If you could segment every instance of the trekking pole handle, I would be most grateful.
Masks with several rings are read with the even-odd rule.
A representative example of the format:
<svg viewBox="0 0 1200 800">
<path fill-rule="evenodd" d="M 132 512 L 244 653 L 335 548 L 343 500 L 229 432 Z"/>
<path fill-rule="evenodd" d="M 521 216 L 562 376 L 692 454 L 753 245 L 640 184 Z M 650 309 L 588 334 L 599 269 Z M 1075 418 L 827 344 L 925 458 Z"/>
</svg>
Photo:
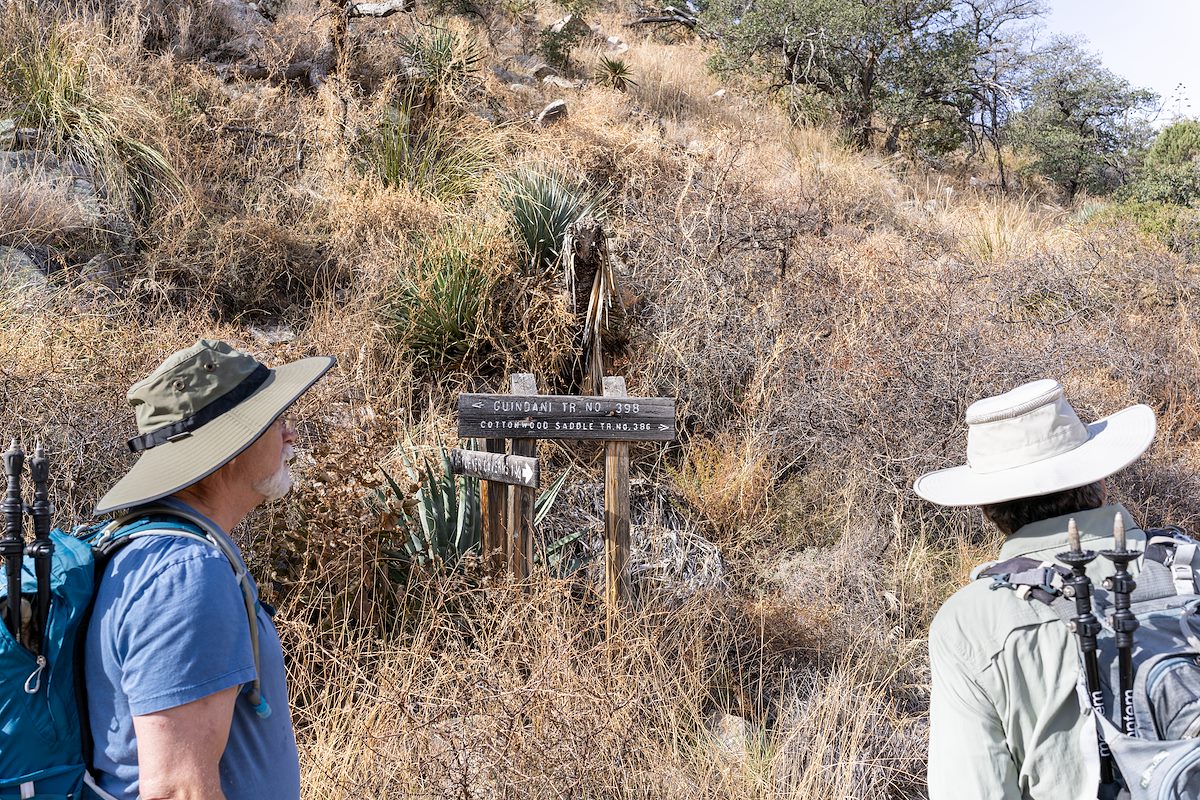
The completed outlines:
<svg viewBox="0 0 1200 800">
<path fill-rule="evenodd" d="M 1071 630 L 1075 633 L 1083 664 L 1085 683 L 1090 704 L 1096 714 L 1104 718 L 1106 714 L 1098 661 L 1098 637 L 1103 625 L 1094 614 L 1092 600 L 1092 583 L 1086 572 L 1086 566 L 1098 556 L 1094 551 L 1082 549 L 1081 539 L 1075 519 L 1071 518 L 1068 523 L 1068 551 L 1057 554 L 1056 558 L 1071 568 L 1072 574 L 1065 582 L 1063 591 L 1065 596 L 1074 600 L 1076 615 L 1069 623 Z M 1102 737 L 1098 737 L 1098 750 L 1100 758 L 1100 780 L 1103 785 L 1113 784 L 1115 777 L 1111 750 Z"/>
<path fill-rule="evenodd" d="M 34 524 L 34 541 L 29 545 L 27 553 L 33 559 L 37 590 L 37 602 L 35 614 L 36 625 L 31 634 L 31 649 L 40 655 L 44 652 L 51 598 L 52 563 L 55 546 L 50 537 L 53 509 L 49 499 L 49 460 L 42 445 L 38 442 L 33 456 L 29 461 L 30 474 L 34 485 L 34 500 L 30 509 Z"/>
<path fill-rule="evenodd" d="M 1129 551 L 1122 515 L 1118 512 L 1114 519 L 1113 534 L 1114 548 L 1100 553 L 1114 564 L 1114 574 L 1105 580 L 1103 586 L 1113 594 L 1113 610 L 1112 625 L 1118 658 L 1119 702 L 1121 710 L 1122 731 L 1129 736 L 1136 736 L 1136 722 L 1133 709 L 1134 677 L 1132 658 L 1135 632 L 1141 624 L 1131 610 L 1131 596 L 1137 585 L 1127 565 L 1139 556 L 1137 552 Z"/>
<path fill-rule="evenodd" d="M 34 487 L 34 499 L 30 509 L 34 524 L 34 540 L 47 540 L 50 532 L 53 509 L 49 499 L 49 460 L 40 442 L 36 447 L 34 454 L 29 460 L 29 466 L 31 477 Z"/>
<path fill-rule="evenodd" d="M 4 499 L 0 506 L 0 513 L 4 521 L 4 535 L 0 540 L 0 555 L 5 563 L 7 599 L 6 625 L 14 638 L 19 640 L 21 623 L 21 577 L 23 552 L 25 544 L 23 530 L 25 508 L 20 486 L 21 474 L 24 464 L 24 453 L 13 438 L 10 448 L 3 455 L 4 469 L 7 481 Z"/>
</svg>

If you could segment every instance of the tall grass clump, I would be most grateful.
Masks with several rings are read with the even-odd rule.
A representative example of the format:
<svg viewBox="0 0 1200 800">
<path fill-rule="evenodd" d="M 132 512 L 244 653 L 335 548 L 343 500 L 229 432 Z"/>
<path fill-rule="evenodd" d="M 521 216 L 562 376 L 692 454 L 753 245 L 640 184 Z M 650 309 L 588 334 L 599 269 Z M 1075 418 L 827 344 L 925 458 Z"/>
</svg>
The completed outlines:
<svg viewBox="0 0 1200 800">
<path fill-rule="evenodd" d="M 427 240 L 411 263 L 401 269 L 387 293 L 382 312 L 382 321 L 388 338 L 417 368 L 430 373 L 462 367 L 484 342 L 485 320 L 491 308 L 496 281 L 487 266 L 482 242 L 473 235 L 451 230 Z"/>
<path fill-rule="evenodd" d="M 602 212 L 605 197 L 603 193 L 597 193 L 553 170 L 541 171 L 530 168 L 522 168 L 506 178 L 502 186 L 501 201 L 511 220 L 512 231 L 521 250 L 525 267 L 530 273 L 545 275 L 557 268 L 562 257 L 570 226 L 583 218 L 599 216 Z"/>
<path fill-rule="evenodd" d="M 131 97 L 109 97 L 93 83 L 87 49 L 56 21 L 40 18 L 37 12 L 13 2 L 0 20 L 0 110 L 13 114 L 18 125 L 36 129 L 50 150 L 87 168 L 110 198 L 129 207 L 141 221 L 146 222 L 155 203 L 178 195 L 182 190 L 180 179 L 162 151 L 128 132 L 127 127 L 150 120 L 150 113 Z"/>
<path fill-rule="evenodd" d="M 432 109 L 417 91 L 403 90 L 396 102 L 383 109 L 377 128 L 360 144 L 361 163 L 368 174 L 373 174 L 385 185 L 409 190 L 445 202 L 452 202 L 473 194 L 500 153 L 495 138 L 480 126 L 473 126 L 465 115 Z"/>
</svg>

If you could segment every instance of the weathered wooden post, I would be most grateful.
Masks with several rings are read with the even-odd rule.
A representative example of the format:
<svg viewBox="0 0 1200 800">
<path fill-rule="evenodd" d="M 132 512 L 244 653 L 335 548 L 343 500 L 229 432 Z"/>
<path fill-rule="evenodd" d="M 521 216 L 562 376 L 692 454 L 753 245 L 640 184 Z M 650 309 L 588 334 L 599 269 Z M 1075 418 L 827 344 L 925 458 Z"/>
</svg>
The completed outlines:
<svg viewBox="0 0 1200 800">
<path fill-rule="evenodd" d="M 630 584 L 627 570 L 630 542 L 629 443 L 621 441 L 606 442 L 605 473 L 605 582 L 610 632 L 618 609 L 628 598 Z M 603 377 L 603 394 L 605 398 L 617 398 L 624 399 L 628 397 L 624 377 Z"/>
<path fill-rule="evenodd" d="M 513 576 L 519 580 L 527 579 L 531 573 L 533 564 L 534 515 L 535 489 L 514 485 L 509 491 L 508 529 L 511 546 L 510 562 Z M 510 376 L 510 394 L 532 396 L 538 394 L 535 377 L 529 373 L 515 373 Z M 536 457 L 536 438 L 513 438 L 511 452 L 513 456 Z"/>
<path fill-rule="evenodd" d="M 504 568 L 509 559 L 509 552 L 506 521 L 508 494 L 508 485 L 495 480 L 483 480 L 481 486 L 481 522 L 482 528 L 481 545 L 483 554 L 490 568 L 496 571 Z M 505 454 L 506 444 L 504 439 L 488 438 L 476 441 L 482 444 L 481 450 L 491 454 Z"/>
<path fill-rule="evenodd" d="M 454 449 L 449 450 L 450 469 L 455 474 L 472 476 L 481 480 L 482 553 L 496 569 L 504 567 L 510 549 L 505 542 L 508 485 L 537 489 L 540 484 L 540 468 L 537 459 L 505 454 L 503 450 L 504 440 L 497 440 L 500 452 Z"/>
</svg>

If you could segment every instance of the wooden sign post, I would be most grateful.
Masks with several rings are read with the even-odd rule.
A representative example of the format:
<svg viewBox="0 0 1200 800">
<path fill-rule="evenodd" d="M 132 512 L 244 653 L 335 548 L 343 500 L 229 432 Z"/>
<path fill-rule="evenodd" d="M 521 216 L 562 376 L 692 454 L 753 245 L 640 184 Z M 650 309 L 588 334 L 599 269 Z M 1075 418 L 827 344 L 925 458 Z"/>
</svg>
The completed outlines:
<svg viewBox="0 0 1200 800">
<path fill-rule="evenodd" d="M 519 580 L 527 578 L 531 574 L 533 562 L 534 515 L 535 489 L 513 486 L 509 489 L 509 528 L 512 547 L 510 562 L 513 576 Z M 527 373 L 517 373 L 510 377 L 511 395 L 535 395 L 537 391 L 534 375 Z M 536 440 L 532 438 L 513 438 L 511 450 L 513 456 L 536 457 Z"/>
<path fill-rule="evenodd" d="M 504 440 L 485 440 L 485 447 L 498 443 L 500 452 L 456 449 L 449 450 L 450 469 L 455 474 L 462 474 L 481 479 L 482 551 L 490 566 L 498 571 L 509 561 L 512 548 L 507 545 L 505 531 L 520 530 L 524 526 L 512 526 L 506 518 L 508 499 L 519 486 L 530 493 L 540 485 L 540 467 L 536 458 L 508 455 L 503 452 Z M 532 528 L 532 519 L 528 527 Z"/>
<path fill-rule="evenodd" d="M 506 519 L 508 496 L 508 486 L 504 483 L 489 479 L 483 481 L 481 488 L 481 521 L 482 527 L 481 546 L 485 558 L 493 569 L 499 571 L 508 562 L 510 549 L 508 542 Z M 483 450 L 491 454 L 504 455 L 505 447 L 505 439 L 488 438 L 483 440 Z"/>
<path fill-rule="evenodd" d="M 483 453 L 474 453 L 475 462 L 468 473 L 467 457 L 463 456 L 463 472 L 484 478 L 484 549 L 497 563 L 506 556 L 514 578 L 528 577 L 533 563 L 533 509 L 537 483 L 513 479 L 528 458 L 536 465 L 536 440 L 541 439 L 597 440 L 606 442 L 605 531 L 606 598 L 611 611 L 629 596 L 628 560 L 630 544 L 629 443 L 635 441 L 674 441 L 676 434 L 674 398 L 628 398 L 623 377 L 605 377 L 602 396 L 538 395 L 533 375 L 522 373 L 511 375 L 510 394 L 460 394 L 458 400 L 458 435 L 483 441 L 490 461 L 485 461 Z M 508 507 L 507 524 L 501 529 L 498 508 L 506 491 Z M 503 439 L 513 439 L 510 457 L 503 457 Z"/>
<path fill-rule="evenodd" d="M 629 596 L 628 564 L 630 539 L 629 448 L 629 442 L 619 441 L 606 443 L 605 472 L 605 572 L 606 600 L 609 610 L 608 620 L 610 635 L 615 617 L 613 612 L 624 598 Z M 603 390 L 605 398 L 627 398 L 627 393 L 624 377 L 604 377 Z"/>
</svg>

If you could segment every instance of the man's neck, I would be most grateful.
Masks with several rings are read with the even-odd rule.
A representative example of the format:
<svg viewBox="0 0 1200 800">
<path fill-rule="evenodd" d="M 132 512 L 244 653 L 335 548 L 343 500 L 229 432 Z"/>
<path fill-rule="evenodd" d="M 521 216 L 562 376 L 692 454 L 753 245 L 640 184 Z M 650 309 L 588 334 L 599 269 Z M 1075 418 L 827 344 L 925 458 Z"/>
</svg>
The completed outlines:
<svg viewBox="0 0 1200 800">
<path fill-rule="evenodd" d="M 242 510 L 227 504 L 218 504 L 211 501 L 208 497 L 193 490 L 193 487 L 188 487 L 172 495 L 177 499 L 185 503 L 199 513 L 207 517 L 218 525 L 221 529 L 227 533 L 231 532 L 247 515 L 251 509 Z"/>
</svg>

